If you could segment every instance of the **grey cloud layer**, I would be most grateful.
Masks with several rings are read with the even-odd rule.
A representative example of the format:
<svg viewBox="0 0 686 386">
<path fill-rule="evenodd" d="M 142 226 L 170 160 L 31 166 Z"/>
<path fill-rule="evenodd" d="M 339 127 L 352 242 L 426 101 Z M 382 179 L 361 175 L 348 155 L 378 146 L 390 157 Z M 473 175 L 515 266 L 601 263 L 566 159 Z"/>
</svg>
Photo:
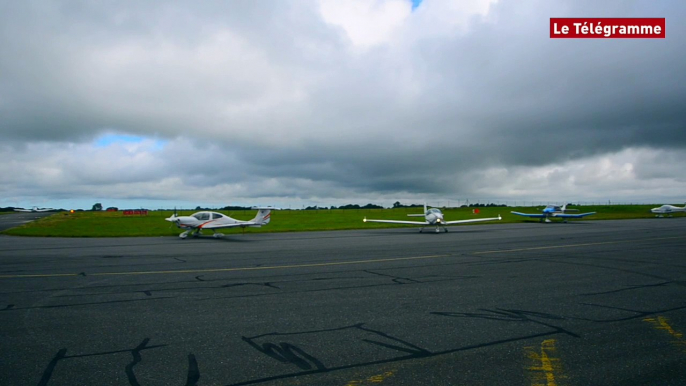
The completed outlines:
<svg viewBox="0 0 686 386">
<path fill-rule="evenodd" d="M 471 175 L 490 168 L 510 168 L 514 179 L 515 168 L 544 166 L 642 147 L 683 151 L 686 146 L 686 89 L 685 26 L 674 21 L 686 17 L 686 4 L 676 1 L 634 2 L 497 2 L 486 16 L 473 17 L 467 32 L 432 33 L 419 14 L 394 33 L 393 41 L 363 50 L 353 49 L 341 28 L 326 24 L 318 12 L 318 2 L 57 2 L 2 2 L 0 8 L 0 139 L 6 143 L 88 143 L 107 130 L 161 138 L 193 138 L 172 143 L 161 152 L 140 154 L 143 159 L 121 161 L 145 181 L 177 177 L 186 187 L 228 185 L 261 189 L 259 181 L 278 181 L 259 195 L 320 196 L 442 193 L 479 191 Z M 667 40 L 557 40 L 548 38 L 549 17 L 582 16 L 667 17 Z M 75 185 L 98 186 L 117 182 L 100 173 L 72 172 L 83 159 L 64 154 L 55 162 Z M 90 156 L 94 165 L 112 157 L 95 150 Z M 136 170 L 136 164 L 145 166 L 145 172 Z"/>
</svg>

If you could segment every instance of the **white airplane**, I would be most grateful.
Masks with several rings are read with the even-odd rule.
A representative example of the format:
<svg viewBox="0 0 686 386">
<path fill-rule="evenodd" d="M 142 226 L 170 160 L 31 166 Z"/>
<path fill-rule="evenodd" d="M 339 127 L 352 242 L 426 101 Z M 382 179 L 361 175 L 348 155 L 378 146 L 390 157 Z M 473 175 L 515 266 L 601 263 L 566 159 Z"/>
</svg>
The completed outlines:
<svg viewBox="0 0 686 386">
<path fill-rule="evenodd" d="M 686 212 L 686 205 L 685 203 L 684 207 L 680 207 L 671 205 L 663 205 L 659 207 L 651 209 L 652 213 L 656 214 L 656 217 L 664 217 L 664 215 L 669 215 L 667 216 L 672 217 L 672 213 L 685 212 Z"/>
<path fill-rule="evenodd" d="M 416 221 L 381 220 L 377 220 L 364 218 L 363 222 L 393 223 L 400 224 L 422 225 L 420 232 L 421 233 L 425 226 L 435 226 L 435 232 L 439 234 L 441 226 L 445 232 L 448 232 L 447 225 L 459 224 L 476 222 L 500 220 L 502 219 L 500 215 L 498 217 L 490 218 L 469 219 L 465 220 L 445 221 L 442 212 L 436 208 L 427 209 L 426 203 L 424 205 L 424 214 L 407 214 L 411 217 L 425 217 L 425 222 Z"/>
<path fill-rule="evenodd" d="M 551 222 L 551 218 L 562 218 L 566 224 L 568 218 L 580 218 L 591 215 L 596 214 L 596 212 L 591 212 L 579 214 L 569 214 L 569 212 L 578 212 L 578 209 L 567 209 L 566 204 L 562 206 L 553 205 L 549 205 L 544 208 L 540 214 L 530 214 L 512 211 L 511 213 L 516 215 L 535 218 L 539 218 L 540 222 L 544 222 L 548 223 Z"/>
<path fill-rule="evenodd" d="M 21 212 L 43 212 L 54 211 L 57 209 L 49 208 L 39 208 L 35 206 L 30 209 L 16 208 L 15 207 L 14 211 Z"/>
<path fill-rule="evenodd" d="M 218 238 L 225 236 L 223 234 L 216 232 L 216 229 L 242 227 L 240 228 L 253 227 L 260 227 L 269 223 L 271 218 L 271 210 L 277 210 L 277 208 L 269 207 L 254 207 L 251 209 L 257 209 L 258 213 L 252 220 L 246 221 L 234 219 L 226 215 L 217 212 L 203 211 L 195 213 L 190 216 L 177 216 L 176 211 L 171 217 L 164 219 L 175 224 L 179 228 L 187 230 L 178 236 L 184 240 L 189 234 L 195 237 L 200 235 L 201 230 L 208 229 L 214 232 L 213 237 Z"/>
</svg>

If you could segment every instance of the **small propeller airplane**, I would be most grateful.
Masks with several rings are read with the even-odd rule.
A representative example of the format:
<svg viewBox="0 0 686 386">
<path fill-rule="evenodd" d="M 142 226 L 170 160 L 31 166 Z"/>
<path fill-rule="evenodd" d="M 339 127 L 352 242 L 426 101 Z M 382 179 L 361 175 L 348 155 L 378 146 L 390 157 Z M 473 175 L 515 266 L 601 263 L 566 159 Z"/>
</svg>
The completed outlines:
<svg viewBox="0 0 686 386">
<path fill-rule="evenodd" d="M 185 239 L 189 235 L 194 237 L 198 237 L 203 229 L 208 229 L 213 231 L 213 237 L 218 238 L 225 236 L 221 233 L 216 232 L 216 229 L 242 227 L 240 228 L 253 227 L 260 227 L 269 223 L 271 218 L 271 210 L 278 210 L 278 208 L 270 207 L 253 207 L 252 209 L 258 210 L 257 214 L 252 220 L 246 221 L 234 219 L 226 215 L 217 212 L 205 211 L 198 212 L 188 216 L 178 216 L 175 209 L 173 216 L 164 219 L 173 223 L 179 228 L 187 230 L 178 235 L 181 239 Z"/>
<path fill-rule="evenodd" d="M 686 212 L 686 205 L 685 203 L 684 207 L 680 207 L 671 205 L 663 205 L 659 207 L 651 209 L 652 213 L 656 214 L 656 217 L 663 217 L 667 215 L 672 218 L 672 213 Z"/>
<path fill-rule="evenodd" d="M 569 218 L 582 218 L 591 215 L 596 214 L 596 212 L 591 212 L 579 214 L 571 214 L 568 212 L 578 212 L 578 209 L 566 209 L 567 204 L 561 206 L 555 205 L 549 205 L 544 208 L 540 214 L 530 214 L 512 211 L 511 213 L 517 215 L 526 217 L 539 218 L 540 222 L 544 222 L 548 223 L 551 222 L 551 218 L 562 218 L 565 224 Z"/>
<path fill-rule="evenodd" d="M 442 226 L 444 232 L 448 232 L 447 225 L 461 224 L 466 223 L 500 220 L 502 220 L 501 216 L 490 218 L 483 218 L 462 220 L 446 221 L 444 219 L 443 214 L 439 209 L 435 208 L 428 209 L 425 203 L 424 206 L 424 214 L 408 214 L 409 217 L 425 217 L 425 222 L 416 221 L 382 220 L 380 220 L 363 218 L 363 222 L 391 223 L 400 224 L 423 225 L 420 229 L 420 233 L 423 232 L 425 226 L 435 226 L 435 232 L 439 234 Z"/>
<path fill-rule="evenodd" d="M 54 211 L 57 209 L 51 208 L 40 208 L 35 206 L 30 209 L 19 208 L 15 208 L 14 211 L 21 212 L 43 212 Z"/>
</svg>

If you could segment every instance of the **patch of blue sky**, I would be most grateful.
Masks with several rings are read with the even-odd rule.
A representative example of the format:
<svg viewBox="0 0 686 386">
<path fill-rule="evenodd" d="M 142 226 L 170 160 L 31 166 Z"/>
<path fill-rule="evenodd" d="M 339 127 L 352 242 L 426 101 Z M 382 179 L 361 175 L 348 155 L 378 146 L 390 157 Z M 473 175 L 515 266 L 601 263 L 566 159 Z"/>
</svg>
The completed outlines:
<svg viewBox="0 0 686 386">
<path fill-rule="evenodd" d="M 139 144 L 143 142 L 148 140 L 153 141 L 152 149 L 156 150 L 160 150 L 166 145 L 167 141 L 152 138 L 141 136 L 125 134 L 108 133 L 103 135 L 99 137 L 95 140 L 95 147 L 106 147 L 117 144 Z"/>
<path fill-rule="evenodd" d="M 419 7 L 423 1 L 424 0 L 411 0 L 412 4 L 412 9 L 413 11 Z"/>
</svg>

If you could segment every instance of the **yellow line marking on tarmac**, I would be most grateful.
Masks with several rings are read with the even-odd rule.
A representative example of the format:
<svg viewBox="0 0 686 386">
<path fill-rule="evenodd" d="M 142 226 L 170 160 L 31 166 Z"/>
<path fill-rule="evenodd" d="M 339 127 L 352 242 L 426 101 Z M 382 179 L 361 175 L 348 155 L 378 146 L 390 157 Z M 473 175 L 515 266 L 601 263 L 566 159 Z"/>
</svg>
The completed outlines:
<svg viewBox="0 0 686 386">
<path fill-rule="evenodd" d="M 669 319 L 663 316 L 659 316 L 656 318 L 646 318 L 642 320 L 653 325 L 654 328 L 665 331 L 671 336 L 675 339 L 674 344 L 686 350 L 686 340 L 684 340 L 684 334 L 674 329 L 669 323 Z"/>
<path fill-rule="evenodd" d="M 549 246 L 533 247 L 513 249 L 494 250 L 486 251 L 479 251 L 471 253 L 476 255 L 485 254 L 506 253 L 527 251 L 566 248 L 582 247 L 586 246 L 607 245 L 627 243 L 631 242 L 648 241 L 664 240 L 673 239 L 679 239 L 686 238 L 686 236 L 676 236 L 672 237 L 653 238 L 643 239 L 627 240 L 617 241 L 613 241 L 589 243 L 576 244 L 556 245 Z"/>
<path fill-rule="evenodd" d="M 40 278 L 63 277 L 90 276 L 111 276 L 165 274 L 194 273 L 228 272 L 241 271 L 281 269 L 318 267 L 387 262 L 429 259 L 441 258 L 455 256 L 451 254 L 420 256 L 379 259 L 359 260 L 338 262 L 275 266 L 255 267 L 223 268 L 198 269 L 178 270 L 150 271 L 114 272 L 89 273 L 35 274 L 0 275 L 0 279 L 25 278 Z M 684 239 L 686 236 L 676 236 L 670 237 L 652 238 L 577 244 L 558 245 L 524 248 L 483 251 L 464 252 L 468 254 L 477 255 L 528 251 L 578 247 L 600 245 L 606 245 L 638 242 L 677 239 Z"/>
<path fill-rule="evenodd" d="M 540 348 L 540 353 L 533 347 L 525 347 L 528 357 L 537 364 L 528 368 L 528 370 L 533 372 L 532 382 L 532 386 L 557 386 L 558 384 L 555 378 L 563 378 L 560 374 L 561 367 L 559 358 L 554 357 L 556 349 L 556 340 L 552 339 L 547 339 L 542 342 Z"/>
<path fill-rule="evenodd" d="M 411 260 L 432 259 L 452 256 L 445 253 L 445 255 L 433 255 L 409 257 L 378 259 L 360 260 L 336 262 L 273 266 L 255 267 L 222 268 L 200 269 L 176 270 L 154 271 L 111 272 L 90 273 L 86 276 L 103 276 L 134 275 L 167 274 L 190 273 L 230 272 L 241 271 L 269 270 L 280 269 L 319 267 L 359 264 L 366 264 L 382 262 L 403 261 Z M 0 279 L 9 278 L 37 278 L 56 277 L 83 276 L 79 273 L 70 273 L 66 274 L 38 274 L 16 275 L 0 275 Z"/>
<path fill-rule="evenodd" d="M 365 380 L 356 380 L 350 381 L 344 386 L 360 386 L 374 384 L 379 384 L 384 382 L 388 378 L 394 376 L 394 371 L 388 371 L 384 373 L 376 375 L 370 377 Z"/>
</svg>

